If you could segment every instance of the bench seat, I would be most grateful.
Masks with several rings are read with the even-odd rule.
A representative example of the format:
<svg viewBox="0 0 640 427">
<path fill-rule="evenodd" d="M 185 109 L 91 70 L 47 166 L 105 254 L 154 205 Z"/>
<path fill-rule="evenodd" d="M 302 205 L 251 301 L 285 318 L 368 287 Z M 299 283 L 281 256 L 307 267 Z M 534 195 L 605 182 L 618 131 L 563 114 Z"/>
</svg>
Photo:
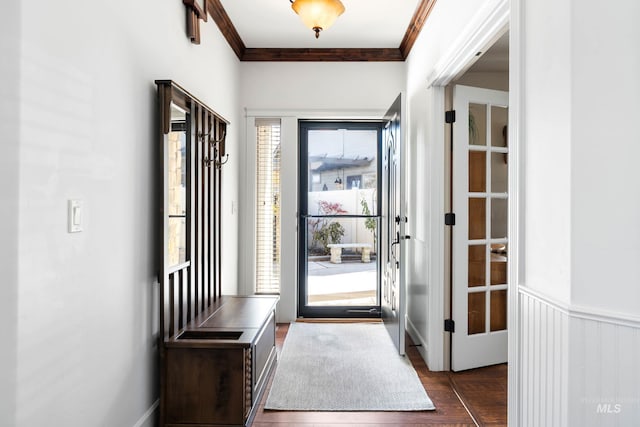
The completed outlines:
<svg viewBox="0 0 640 427">
<path fill-rule="evenodd" d="M 327 247 L 329 247 L 331 252 L 331 257 L 330 262 L 338 264 L 342 262 L 341 259 L 342 249 L 345 248 L 354 248 L 352 249 L 362 248 L 362 256 L 361 258 L 363 263 L 367 263 L 370 262 L 370 255 L 372 244 L 368 243 L 338 243 L 336 244 L 328 244 Z"/>
</svg>

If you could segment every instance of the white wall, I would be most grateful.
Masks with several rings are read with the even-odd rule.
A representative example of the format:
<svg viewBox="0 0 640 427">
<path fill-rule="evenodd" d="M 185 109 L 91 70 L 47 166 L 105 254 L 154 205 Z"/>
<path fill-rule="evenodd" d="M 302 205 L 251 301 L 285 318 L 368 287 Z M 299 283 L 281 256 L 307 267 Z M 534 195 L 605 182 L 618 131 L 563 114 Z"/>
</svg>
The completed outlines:
<svg viewBox="0 0 640 427">
<path fill-rule="evenodd" d="M 202 46 L 191 45 L 185 34 L 185 14 L 182 2 L 124 1 L 98 3 L 75 0 L 53 2 L 21 2 L 21 79 L 4 85 L 19 87 L 20 139 L 14 142 L 19 148 L 19 207 L 2 219 L 19 218 L 17 378 L 17 425 L 114 426 L 151 425 L 153 417 L 143 418 L 158 397 L 157 343 L 158 317 L 155 251 L 158 244 L 155 170 L 158 146 L 155 79 L 174 79 L 231 122 L 228 135 L 230 159 L 224 170 L 224 262 L 225 293 L 236 293 L 237 222 L 229 207 L 237 197 L 239 107 L 237 102 L 239 63 L 212 21 L 202 27 Z M 84 232 L 72 235 L 66 232 L 67 199 L 84 200 Z"/>
<path fill-rule="evenodd" d="M 442 325 L 445 308 L 442 302 L 445 283 L 444 270 L 444 253 L 445 249 L 444 228 L 445 199 L 444 184 L 445 151 L 444 142 L 445 127 L 444 120 L 444 91 L 428 86 L 434 72 L 442 67 L 442 61 L 446 61 L 453 45 L 462 45 L 461 37 L 499 1 L 493 0 L 476 1 L 464 0 L 454 0 L 445 2 L 437 2 L 407 60 L 408 146 L 408 189 L 409 214 L 408 233 L 413 237 L 409 242 L 408 280 L 408 326 L 413 339 L 423 345 L 418 348 L 432 370 L 438 370 L 446 368 L 443 358 L 444 336 Z M 440 110 L 433 109 L 433 105 L 442 105 Z"/>
<path fill-rule="evenodd" d="M 640 267 L 637 262 L 640 257 L 640 197 L 635 185 L 640 179 L 640 173 L 635 160 L 640 154 L 635 123 L 640 112 L 636 99 L 640 96 L 640 63 L 637 52 L 639 4 L 632 0 L 614 0 L 601 9 L 594 0 L 583 2 L 520 2 L 524 9 L 524 124 L 521 144 L 525 151 L 524 171 L 525 241 L 524 287 L 520 287 L 522 336 L 519 387 L 520 425 L 604 426 L 633 425 L 640 417 L 640 380 L 637 362 L 640 355 Z M 546 328 L 562 318 L 563 328 Z M 540 379 L 549 378 L 550 371 L 555 382 L 544 384 Z M 554 357 L 560 350 L 565 358 Z"/>
<path fill-rule="evenodd" d="M 20 120 L 18 104 L 19 100 L 19 45 L 21 2 L 8 2 L 2 6 L 0 17 L 0 55 L 3 59 L 0 63 L 0 76 L 4 82 L 0 97 L 0 129 L 2 153 L 0 157 L 0 195 L 0 270 L 2 277 L 0 293 L 0 329 L 0 413 L 0 426 L 11 426 L 15 424 L 15 398 L 17 355 L 17 308 L 18 272 L 18 192 Z"/>
<path fill-rule="evenodd" d="M 526 65 L 524 103 L 524 119 L 526 130 L 522 144 L 524 152 L 526 177 L 525 208 L 525 285 L 561 301 L 568 302 L 570 297 L 571 263 L 571 170 L 575 159 L 571 159 L 571 81 L 572 75 L 570 25 L 571 20 L 570 1 L 544 0 L 540 2 L 525 2 L 525 61 Z"/>
<path fill-rule="evenodd" d="M 325 110 L 336 112 L 347 110 L 386 110 L 403 88 L 405 64 L 400 62 L 382 62 L 378 63 L 362 62 L 243 62 L 242 66 L 241 105 L 250 109 L 291 110 L 299 112 Z"/>
<path fill-rule="evenodd" d="M 241 104 L 247 111 L 248 121 L 256 117 L 283 117 L 281 136 L 282 152 L 281 180 L 282 184 L 282 269 L 281 298 L 278 308 L 278 322 L 293 321 L 296 317 L 297 274 L 296 270 L 297 226 L 298 139 L 297 119 L 329 119 L 342 120 L 372 118 L 381 119 L 384 113 L 404 87 L 405 64 L 400 62 L 356 63 L 322 62 L 318 63 L 268 62 L 246 62 L 241 64 Z M 255 159 L 248 153 L 255 149 L 255 137 L 247 134 L 245 150 L 247 162 L 243 167 L 242 192 L 245 196 L 240 205 L 243 228 L 241 238 L 243 247 L 252 247 L 253 235 L 244 231 L 253 229 L 252 186 L 255 181 Z M 251 293 L 255 289 L 254 280 L 248 273 L 254 271 L 249 257 L 240 257 L 241 282 L 246 285 L 244 292 Z M 251 126 L 247 126 L 247 132 L 252 132 Z"/>
<path fill-rule="evenodd" d="M 589 0 L 571 9 L 571 110 L 569 114 L 571 126 L 571 223 L 572 255 L 571 259 L 572 281 L 571 299 L 573 304 L 632 315 L 640 316 L 640 201 L 640 192 L 636 186 L 640 181 L 640 171 L 637 160 L 640 156 L 640 141 L 637 122 L 640 115 L 640 56 L 638 52 L 640 3 L 632 0 L 616 0 L 607 4 L 607 8 L 596 8 L 597 1 Z"/>
</svg>

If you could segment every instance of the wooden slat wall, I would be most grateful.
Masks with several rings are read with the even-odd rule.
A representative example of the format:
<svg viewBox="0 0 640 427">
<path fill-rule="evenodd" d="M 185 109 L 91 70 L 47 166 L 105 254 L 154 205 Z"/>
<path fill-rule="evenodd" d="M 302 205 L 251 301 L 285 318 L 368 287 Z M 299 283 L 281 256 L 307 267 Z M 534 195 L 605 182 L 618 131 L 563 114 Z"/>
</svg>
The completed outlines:
<svg viewBox="0 0 640 427">
<path fill-rule="evenodd" d="M 221 256 L 221 192 L 222 170 L 216 141 L 222 138 L 227 125 L 225 120 L 172 81 L 157 81 L 162 142 L 162 168 L 164 172 L 165 147 L 170 126 L 170 106 L 172 102 L 187 110 L 188 129 L 187 142 L 187 261 L 179 266 L 165 266 L 166 253 L 165 220 L 162 221 L 162 249 L 159 279 L 161 283 L 160 290 L 161 305 L 160 322 L 162 330 L 160 336 L 166 340 L 178 334 L 187 324 L 219 299 L 222 287 Z M 166 177 L 162 175 L 162 185 L 166 187 Z M 160 210 L 164 219 L 164 199 Z M 167 191 L 163 190 L 163 198 Z"/>
<path fill-rule="evenodd" d="M 220 164 L 216 171 L 217 175 L 217 222 L 215 228 L 218 232 L 217 237 L 217 251 L 216 249 L 217 256 L 216 261 L 218 276 L 217 281 L 218 287 L 217 294 L 222 295 L 222 224 L 222 162 L 227 161 L 222 157 L 225 155 L 224 144 L 222 150 L 218 152 L 217 160 Z M 224 140 L 226 137 L 226 130 L 227 124 L 218 120 L 215 127 L 216 131 L 216 140 Z"/>
</svg>

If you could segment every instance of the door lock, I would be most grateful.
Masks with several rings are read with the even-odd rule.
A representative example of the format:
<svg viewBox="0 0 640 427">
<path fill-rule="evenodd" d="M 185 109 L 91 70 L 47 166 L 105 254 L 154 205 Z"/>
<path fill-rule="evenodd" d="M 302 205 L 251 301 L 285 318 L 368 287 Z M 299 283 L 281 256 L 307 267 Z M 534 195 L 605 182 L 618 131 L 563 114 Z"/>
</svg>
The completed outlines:
<svg viewBox="0 0 640 427">
<path fill-rule="evenodd" d="M 400 224 L 402 222 L 407 223 L 408 221 L 407 217 L 406 216 L 402 217 L 398 215 L 395 218 L 395 220 L 396 224 Z"/>
</svg>

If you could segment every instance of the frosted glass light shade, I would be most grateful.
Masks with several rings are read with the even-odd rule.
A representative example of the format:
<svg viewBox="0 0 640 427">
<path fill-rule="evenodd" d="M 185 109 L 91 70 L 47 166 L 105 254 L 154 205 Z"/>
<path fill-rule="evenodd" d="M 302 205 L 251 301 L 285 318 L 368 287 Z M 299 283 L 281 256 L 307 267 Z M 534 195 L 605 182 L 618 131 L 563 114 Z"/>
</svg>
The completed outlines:
<svg viewBox="0 0 640 427">
<path fill-rule="evenodd" d="M 292 4 L 292 9 L 299 15 L 306 26 L 316 32 L 317 39 L 320 31 L 328 29 L 345 10 L 344 6 L 340 0 L 295 0 Z"/>
</svg>

